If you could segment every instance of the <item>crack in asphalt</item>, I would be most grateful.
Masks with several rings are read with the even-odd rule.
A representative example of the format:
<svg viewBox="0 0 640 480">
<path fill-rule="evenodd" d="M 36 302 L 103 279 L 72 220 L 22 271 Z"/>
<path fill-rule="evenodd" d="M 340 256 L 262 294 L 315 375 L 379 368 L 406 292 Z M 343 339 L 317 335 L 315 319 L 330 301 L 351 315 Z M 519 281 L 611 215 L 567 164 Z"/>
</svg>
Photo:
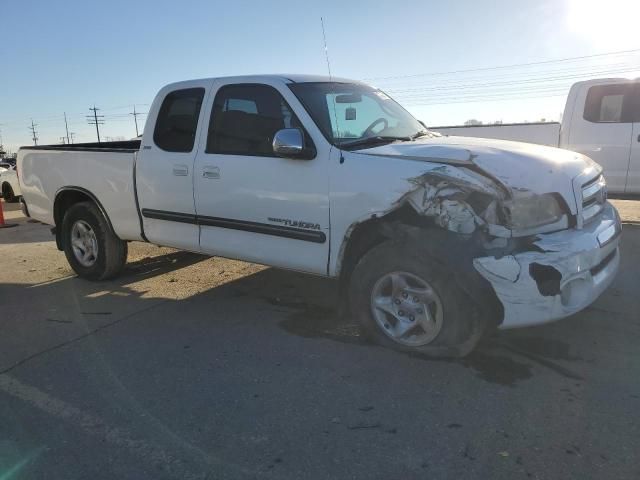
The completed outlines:
<svg viewBox="0 0 640 480">
<path fill-rule="evenodd" d="M 138 314 L 148 311 L 166 303 L 172 299 L 164 299 L 155 304 L 149 306 L 126 315 L 111 322 L 102 325 L 73 338 L 42 350 L 17 361 L 8 367 L 0 370 L 0 375 L 8 373 L 12 371 L 16 368 L 25 364 L 43 355 L 80 341 L 111 327 Z"/>
</svg>

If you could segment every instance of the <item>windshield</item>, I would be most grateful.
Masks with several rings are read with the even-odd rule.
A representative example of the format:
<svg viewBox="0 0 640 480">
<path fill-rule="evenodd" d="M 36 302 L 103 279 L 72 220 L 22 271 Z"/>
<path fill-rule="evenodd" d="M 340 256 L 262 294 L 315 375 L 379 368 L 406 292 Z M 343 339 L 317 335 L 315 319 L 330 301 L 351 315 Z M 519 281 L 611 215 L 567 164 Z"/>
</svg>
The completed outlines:
<svg viewBox="0 0 640 480">
<path fill-rule="evenodd" d="M 317 82 L 315 83 L 301 83 L 289 84 L 290 88 L 307 110 L 328 140 L 336 146 L 347 147 L 352 144 L 361 146 L 364 139 L 399 140 L 410 140 L 425 130 L 424 126 L 402 107 L 382 91 L 363 84 L 328 82 Z"/>
</svg>

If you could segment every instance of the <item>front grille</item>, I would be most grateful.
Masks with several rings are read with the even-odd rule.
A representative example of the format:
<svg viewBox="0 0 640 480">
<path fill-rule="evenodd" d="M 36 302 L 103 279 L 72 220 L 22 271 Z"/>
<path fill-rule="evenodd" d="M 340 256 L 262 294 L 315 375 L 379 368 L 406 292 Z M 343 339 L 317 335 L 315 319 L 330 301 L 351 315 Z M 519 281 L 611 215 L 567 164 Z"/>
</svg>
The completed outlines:
<svg viewBox="0 0 640 480">
<path fill-rule="evenodd" d="M 603 210 L 607 197 L 606 183 L 602 175 L 599 175 L 582 185 L 582 216 L 583 224 L 589 223 L 592 220 Z"/>
</svg>

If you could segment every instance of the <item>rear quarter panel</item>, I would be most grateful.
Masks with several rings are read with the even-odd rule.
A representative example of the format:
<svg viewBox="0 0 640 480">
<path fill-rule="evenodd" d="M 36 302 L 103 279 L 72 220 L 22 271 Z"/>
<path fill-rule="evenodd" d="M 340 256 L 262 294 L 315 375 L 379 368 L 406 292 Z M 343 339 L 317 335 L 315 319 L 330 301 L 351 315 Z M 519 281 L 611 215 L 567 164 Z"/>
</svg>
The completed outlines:
<svg viewBox="0 0 640 480">
<path fill-rule="evenodd" d="M 126 152 L 63 151 L 47 150 L 22 150 L 18 153 L 18 166 L 23 196 L 28 206 L 31 217 L 47 224 L 54 225 L 53 206 L 57 193 L 67 187 L 80 187 L 92 193 L 98 200 L 107 214 L 116 234 L 123 240 L 141 240 L 139 219 L 136 206 L 133 182 L 133 166 L 136 153 Z"/>
</svg>

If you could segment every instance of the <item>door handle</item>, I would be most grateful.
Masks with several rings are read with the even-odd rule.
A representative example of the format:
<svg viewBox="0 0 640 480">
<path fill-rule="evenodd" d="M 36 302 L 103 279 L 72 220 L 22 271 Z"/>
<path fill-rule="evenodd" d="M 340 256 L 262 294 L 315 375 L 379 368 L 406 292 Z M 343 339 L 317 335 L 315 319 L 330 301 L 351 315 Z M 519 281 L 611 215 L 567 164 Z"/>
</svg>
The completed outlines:
<svg viewBox="0 0 640 480">
<path fill-rule="evenodd" d="M 187 176 L 188 174 L 188 166 L 186 165 L 174 165 L 173 168 L 173 175 L 178 176 Z"/>
<path fill-rule="evenodd" d="M 219 167 L 213 166 L 207 166 L 203 168 L 203 172 L 202 175 L 204 178 L 211 179 L 220 179 L 220 174 Z"/>
</svg>

